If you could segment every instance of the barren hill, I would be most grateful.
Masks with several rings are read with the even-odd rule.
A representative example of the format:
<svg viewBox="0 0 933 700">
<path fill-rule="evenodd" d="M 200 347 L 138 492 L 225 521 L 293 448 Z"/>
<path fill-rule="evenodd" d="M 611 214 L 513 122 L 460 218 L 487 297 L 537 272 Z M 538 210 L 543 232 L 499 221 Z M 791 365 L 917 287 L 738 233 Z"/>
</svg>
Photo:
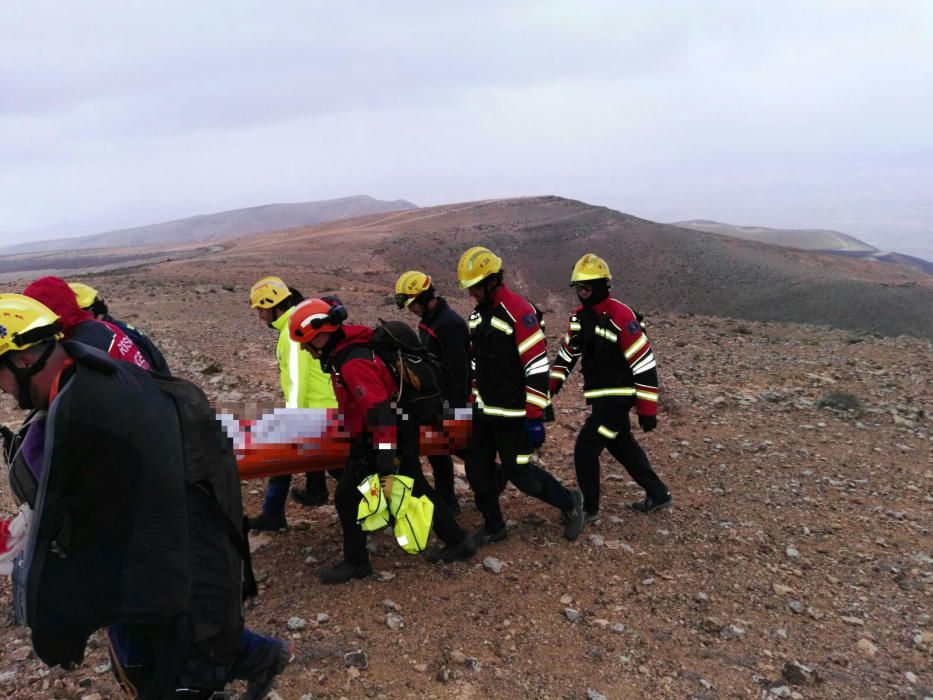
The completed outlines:
<svg viewBox="0 0 933 700">
<path fill-rule="evenodd" d="M 651 222 L 602 207 L 556 197 L 537 197 L 465 203 L 339 222 L 242 241 L 219 256 L 230 261 L 265 259 L 272 266 L 287 258 L 296 271 L 307 263 L 319 270 L 342 270 L 345 277 L 359 278 L 359 271 L 345 260 L 364 258 L 375 266 L 368 279 L 379 279 L 387 293 L 400 270 L 426 268 L 444 290 L 454 291 L 456 262 L 467 246 L 487 244 L 502 256 L 510 278 L 542 305 L 552 310 L 562 309 L 573 300 L 566 287 L 572 265 L 585 252 L 595 252 L 608 259 L 618 294 L 644 312 L 685 312 L 757 320 L 793 321 L 897 335 L 902 333 L 933 338 L 933 276 L 904 265 L 785 248 Z M 310 251 L 325 249 L 330 253 L 322 257 Z"/>
<path fill-rule="evenodd" d="M 311 202 L 272 204 L 192 217 L 146 226 L 124 229 L 86 236 L 27 243 L 0 249 L 5 255 L 76 249 L 130 247 L 213 242 L 239 236 L 275 231 L 371 214 L 417 208 L 405 200 L 383 201 L 364 195 L 343 198 Z"/>
<path fill-rule="evenodd" d="M 879 250 L 852 236 L 838 231 L 819 229 L 779 229 L 755 226 L 742 226 L 723 223 L 709 220 L 699 219 L 675 222 L 670 225 L 764 243 L 808 250 L 875 253 Z"/>
<path fill-rule="evenodd" d="M 375 577 L 343 586 L 322 587 L 313 573 L 340 555 L 340 530 L 332 506 L 310 510 L 288 503 L 289 532 L 251 539 L 261 592 L 245 613 L 248 626 L 264 634 L 296 637 L 298 655 L 275 685 L 283 700 L 310 698 L 607 698 L 611 700 L 754 698 L 911 698 L 932 694 L 933 620 L 929 604 L 933 573 L 931 434 L 933 359 L 930 341 L 775 322 L 741 321 L 657 310 L 651 317 L 651 340 L 659 362 L 662 390 L 657 431 L 638 437 L 675 496 L 674 509 L 645 518 L 625 506 L 642 495 L 617 462 L 604 458 L 602 518 L 573 543 L 564 541 L 556 512 L 508 487 L 502 499 L 511 534 L 469 562 L 434 566 L 402 552 L 389 535 L 371 536 Z M 465 244 L 488 243 L 503 251 L 512 277 L 563 314 L 572 301 L 565 281 L 573 258 L 590 247 L 610 257 L 619 293 L 649 306 L 666 299 L 694 304 L 713 293 L 724 309 L 729 299 L 716 285 L 735 284 L 749 295 L 756 269 L 766 282 L 795 274 L 801 288 L 819 292 L 820 273 L 834 281 L 851 272 L 855 290 L 890 291 L 900 268 L 805 254 L 657 225 L 560 199 L 532 199 L 477 203 L 380 216 L 239 241 L 225 251 L 84 278 L 105 294 L 115 314 L 152 333 L 177 373 L 203 385 L 211 398 L 225 402 L 268 402 L 280 397 L 272 331 L 248 307 L 248 287 L 263 274 L 278 273 L 307 294 L 339 290 L 356 322 L 413 317 L 396 309 L 389 293 L 398 271 L 407 265 L 429 268 L 461 314 L 469 308 L 468 296 L 451 285 L 453 264 Z M 107 665 L 107 637 L 95 634 L 82 667 L 70 672 L 46 668 L 30 654 L 29 633 L 7 614 L 0 629 L 0 695 L 16 700 L 120 696 Z M 586 413 L 576 372 L 556 401 L 557 417 L 538 456 L 565 483 L 574 484 L 573 441 Z M 466 529 L 482 523 L 461 470 L 457 479 Z M 246 509 L 252 516 L 261 509 L 262 483 L 243 484 Z M 8 397 L 0 397 L 0 423 L 23 419 Z M 12 608 L 10 583 L 0 579 L 0 611 Z M 0 509 L 13 512 L 8 486 L 0 479 Z M 552 355 L 562 322 L 548 324 Z M 498 575 L 482 565 L 488 555 L 502 563 Z M 288 630 L 292 616 L 306 621 L 300 632 Z"/>
</svg>

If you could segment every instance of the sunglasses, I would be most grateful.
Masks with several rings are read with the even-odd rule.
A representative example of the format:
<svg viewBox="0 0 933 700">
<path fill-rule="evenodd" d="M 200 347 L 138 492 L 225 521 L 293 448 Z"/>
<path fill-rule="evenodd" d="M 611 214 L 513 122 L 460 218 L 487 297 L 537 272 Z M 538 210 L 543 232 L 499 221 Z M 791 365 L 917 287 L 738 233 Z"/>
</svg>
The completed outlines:
<svg viewBox="0 0 933 700">
<path fill-rule="evenodd" d="M 399 310 L 407 307 L 415 298 L 408 295 L 402 294 L 395 294 L 395 302 Z"/>
</svg>

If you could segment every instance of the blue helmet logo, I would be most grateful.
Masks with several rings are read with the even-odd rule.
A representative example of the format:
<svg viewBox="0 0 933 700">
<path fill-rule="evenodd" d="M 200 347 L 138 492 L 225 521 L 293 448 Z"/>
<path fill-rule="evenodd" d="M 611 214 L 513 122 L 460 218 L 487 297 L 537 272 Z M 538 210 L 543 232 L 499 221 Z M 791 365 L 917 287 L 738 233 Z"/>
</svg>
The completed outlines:
<svg viewBox="0 0 933 700">
<path fill-rule="evenodd" d="M 6 327 L 1 324 L 0 325 L 0 339 L 6 338 L 8 331 Z"/>
</svg>

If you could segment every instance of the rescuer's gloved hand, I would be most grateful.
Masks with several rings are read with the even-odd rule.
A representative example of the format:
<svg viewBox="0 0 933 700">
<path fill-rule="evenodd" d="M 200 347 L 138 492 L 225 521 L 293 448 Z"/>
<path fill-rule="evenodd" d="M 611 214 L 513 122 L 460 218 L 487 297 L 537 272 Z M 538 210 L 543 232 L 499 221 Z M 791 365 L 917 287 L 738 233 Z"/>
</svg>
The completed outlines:
<svg viewBox="0 0 933 700">
<path fill-rule="evenodd" d="M 524 429 L 530 445 L 533 449 L 538 447 L 544 442 L 545 436 L 545 429 L 543 419 L 525 419 Z"/>
<path fill-rule="evenodd" d="M 638 415 L 638 421 L 640 426 L 643 431 L 647 433 L 655 429 L 657 425 L 657 420 L 656 416 L 652 415 Z"/>
<path fill-rule="evenodd" d="M 377 471 L 380 477 L 382 477 L 396 474 L 398 470 L 398 461 L 394 450 L 380 450 L 377 457 L 376 464 Z"/>
<path fill-rule="evenodd" d="M 554 408 L 552 404 L 549 404 L 544 410 L 544 419 L 543 419 L 545 423 L 555 422 L 556 418 Z"/>
</svg>

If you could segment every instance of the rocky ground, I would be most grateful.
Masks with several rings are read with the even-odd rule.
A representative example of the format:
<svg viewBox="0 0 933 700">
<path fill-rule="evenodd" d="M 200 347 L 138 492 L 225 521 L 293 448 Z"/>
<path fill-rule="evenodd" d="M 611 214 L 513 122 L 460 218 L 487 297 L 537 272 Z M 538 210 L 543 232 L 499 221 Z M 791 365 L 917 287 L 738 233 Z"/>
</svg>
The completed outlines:
<svg viewBox="0 0 933 700">
<path fill-rule="evenodd" d="M 618 464 L 604 457 L 602 519 L 571 544 L 563 540 L 556 512 L 510 488 L 502 499 L 511 534 L 467 563 L 435 566 L 403 553 L 386 534 L 371 537 L 376 577 L 334 588 L 320 586 L 313 572 L 339 555 L 339 528 L 332 506 L 311 510 L 290 503 L 288 533 L 255 538 L 255 566 L 263 587 L 246 614 L 251 628 L 297 640 L 297 656 L 276 685 L 280 698 L 749 698 L 921 698 L 933 695 L 933 516 L 933 454 L 930 441 L 933 359 L 930 342 L 906 337 L 888 338 L 807 326 L 654 313 L 649 329 L 661 366 L 663 395 L 657 431 L 638 437 L 674 493 L 675 508 L 646 517 L 631 513 L 625 504 L 642 496 Z M 180 374 L 194 378 L 221 402 L 272 401 L 278 393 L 272 334 L 248 313 L 244 301 L 250 283 L 269 269 L 246 259 L 194 268 L 190 263 L 87 280 L 108 293 L 115 311 L 153 333 Z M 84 666 L 70 673 L 47 669 L 31 654 L 28 631 L 12 622 L 9 581 L 0 582 L 0 694 L 12 698 L 117 698 L 102 637 L 93 638 Z M 576 375 L 557 401 L 557 419 L 539 456 L 545 465 L 567 483 L 574 483 L 571 448 L 585 414 Z M 300 280 L 306 289 L 340 288 L 357 320 L 396 317 L 385 301 L 391 274 L 374 263 L 367 273 L 356 269 L 353 285 L 341 287 L 326 273 Z M 463 525 L 473 528 L 481 522 L 462 479 Z M 247 510 L 258 512 L 262 483 L 243 484 Z M 6 398 L 0 401 L 0 422 L 14 422 L 20 417 Z M 555 313 L 548 328 L 553 342 L 562 324 Z M 0 500 L 8 513 L 13 505 L 4 483 Z"/>
</svg>

